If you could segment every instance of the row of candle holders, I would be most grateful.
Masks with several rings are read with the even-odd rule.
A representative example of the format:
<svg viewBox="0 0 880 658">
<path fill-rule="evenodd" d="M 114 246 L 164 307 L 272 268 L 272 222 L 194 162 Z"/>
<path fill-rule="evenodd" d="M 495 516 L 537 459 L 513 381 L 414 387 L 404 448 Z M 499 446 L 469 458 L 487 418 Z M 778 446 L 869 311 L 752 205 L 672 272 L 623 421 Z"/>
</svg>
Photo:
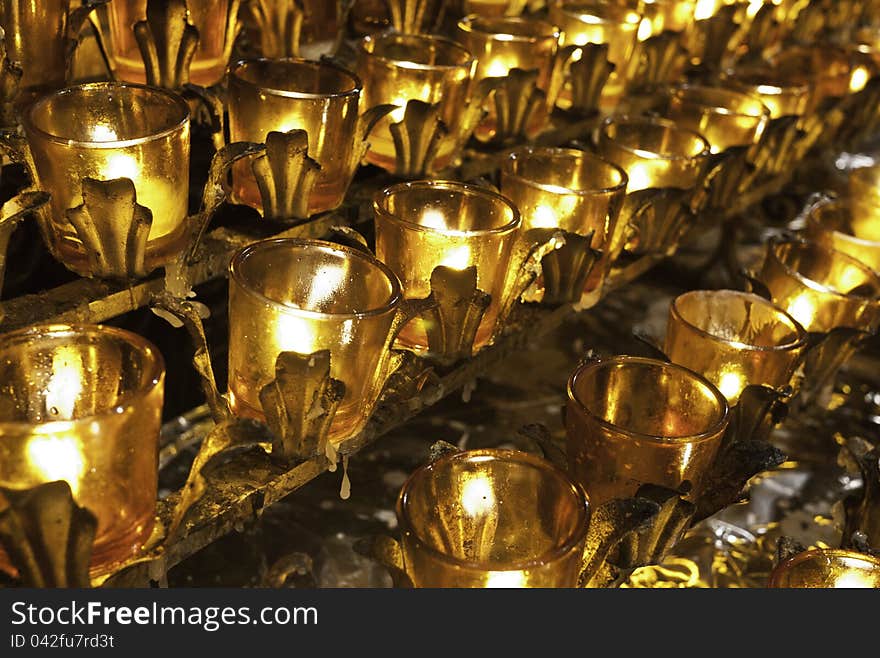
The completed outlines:
<svg viewBox="0 0 880 658">
<path fill-rule="evenodd" d="M 843 123 L 844 111 L 876 96 L 872 67 L 862 61 L 837 76 L 772 85 L 765 76 L 748 77 L 752 97 L 732 82 L 726 87 L 672 87 L 664 118 L 617 115 L 600 123 L 594 154 L 577 149 L 519 148 L 503 160 L 498 190 L 451 181 L 423 180 L 389 186 L 374 197 L 376 254 L 321 241 L 269 240 L 239 250 L 230 264 L 230 409 L 238 416 L 255 418 L 300 442 L 279 460 L 320 455 L 363 428 L 398 360 L 392 346 L 427 355 L 443 368 L 488 345 L 501 333 L 514 304 L 524 293 L 550 304 L 575 303 L 600 290 L 621 252 L 670 254 L 699 211 L 721 207 L 761 178 L 785 172 L 813 146 L 874 128 L 868 111 L 853 125 Z M 772 240 L 753 295 L 699 291 L 675 300 L 664 350 L 671 361 L 622 357 L 585 363 L 570 379 L 567 417 L 569 476 L 524 455 L 484 454 L 445 458 L 414 475 L 401 494 L 402 566 L 413 585 L 573 585 L 588 581 L 590 511 L 635 495 L 646 485 L 662 486 L 697 504 L 721 455 L 729 421 L 747 386 L 768 388 L 778 399 L 823 383 L 863 336 L 876 328 L 880 281 L 867 260 L 874 234 L 876 180 L 857 192 L 858 173 L 850 201 L 827 203 L 810 210 L 810 239 Z M 470 133 L 496 142 L 500 130 L 517 139 L 538 133 L 553 105 L 554 60 L 534 51 L 536 20 L 464 19 L 462 45 L 434 37 L 384 34 L 363 40 L 357 67 L 365 82 L 335 63 L 294 59 L 242 61 L 229 69 L 227 106 L 232 143 L 217 158 L 232 170 L 232 198 L 278 221 L 300 220 L 340 205 L 362 157 L 403 176 L 420 177 L 454 162 Z M 0 478 L 9 505 L 0 535 L 14 565 L 30 563 L 13 521 L 22 526 L 34 499 L 13 492 L 63 479 L 77 503 L 93 513 L 92 575 L 101 576 L 142 550 L 152 531 L 156 489 L 155 461 L 164 371 L 159 353 L 140 337 L 105 327 L 35 327 L 2 336 L 4 382 Z M 52 253 L 78 274 L 121 279 L 139 278 L 193 248 L 204 226 L 186 217 L 190 109 L 183 95 L 154 86 L 162 81 L 146 67 L 149 86 L 97 82 L 50 93 L 23 110 L 26 149 L 10 137 L 10 153 L 29 165 L 35 184 L 18 208 L 41 209 L 40 225 Z M 504 26 L 493 48 L 509 42 L 528 51 L 502 71 L 474 40 L 480 25 Z M 492 82 L 467 106 L 479 69 Z M 435 518 L 439 499 L 449 502 L 447 526 Z M 426 98 L 407 95 L 436 74 Z M 560 34 L 553 26 L 545 51 L 556 53 Z M 846 203 L 868 209 L 840 219 Z M 405 81 L 408 70 L 419 72 L 419 85 Z M 558 94 L 579 96 L 573 81 Z M 501 498 L 523 500 L 523 505 L 499 506 Z M 519 88 L 495 86 L 500 76 Z"/>
</svg>

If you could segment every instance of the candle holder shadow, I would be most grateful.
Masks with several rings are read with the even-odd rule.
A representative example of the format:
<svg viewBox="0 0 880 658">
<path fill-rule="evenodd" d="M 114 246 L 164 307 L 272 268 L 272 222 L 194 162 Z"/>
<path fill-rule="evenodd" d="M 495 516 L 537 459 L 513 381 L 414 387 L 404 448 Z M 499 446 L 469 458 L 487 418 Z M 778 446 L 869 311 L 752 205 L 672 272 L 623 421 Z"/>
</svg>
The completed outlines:
<svg viewBox="0 0 880 658">
<path fill-rule="evenodd" d="M 75 503 L 69 484 L 62 479 L 23 490 L 0 488 L 0 499 L 9 505 L 0 512 L 0 544 L 18 572 L 16 584 L 25 587 L 43 588 L 90 587 L 89 567 L 98 521 L 91 512 Z"/>
</svg>

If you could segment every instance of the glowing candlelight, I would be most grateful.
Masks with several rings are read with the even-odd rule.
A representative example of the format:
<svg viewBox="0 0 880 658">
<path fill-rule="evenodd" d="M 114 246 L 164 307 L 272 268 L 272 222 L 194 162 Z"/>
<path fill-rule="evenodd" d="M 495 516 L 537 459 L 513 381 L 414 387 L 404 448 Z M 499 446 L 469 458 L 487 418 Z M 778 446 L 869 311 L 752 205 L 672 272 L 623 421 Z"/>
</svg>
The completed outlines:
<svg viewBox="0 0 880 658">
<path fill-rule="evenodd" d="M 442 140 L 432 167 L 437 170 L 447 166 L 460 146 L 457 138 L 463 110 L 469 99 L 470 83 L 477 63 L 471 53 L 453 41 L 435 36 L 388 34 L 365 37 L 361 42 L 358 53 L 358 71 L 364 85 L 364 97 L 367 107 L 388 103 L 399 106 L 390 116 L 381 120 L 371 136 L 367 161 L 390 170 L 395 168 L 395 148 L 389 125 L 403 120 L 406 103 L 411 100 L 440 105 L 439 115 L 449 131 L 450 138 Z"/>
<path fill-rule="evenodd" d="M 50 481 L 64 480 L 69 484 L 75 501 L 97 517 L 98 525 L 91 565 L 93 575 L 107 573 L 113 565 L 135 554 L 151 533 L 157 490 L 157 448 L 163 399 L 164 364 L 156 348 L 137 335 L 115 328 L 90 325 L 72 326 L 40 325 L 0 336 L 0 376 L 6 384 L 0 394 L 0 486 L 23 490 Z M 0 549 L 0 569 L 9 569 L 5 554 Z"/>
<path fill-rule="evenodd" d="M 341 204 L 354 173 L 360 159 L 358 130 L 358 110 L 361 97 L 361 83 L 354 74 L 331 63 L 292 58 L 275 60 L 264 59 L 242 60 L 231 66 L 229 73 L 229 120 L 231 141 L 265 143 L 269 132 L 286 132 L 293 129 L 302 129 L 308 132 L 308 155 L 321 166 L 308 200 L 308 212 L 313 214 L 333 209 Z M 263 212 L 262 200 L 250 159 L 242 159 L 233 166 L 233 195 L 236 201 Z"/>
<path fill-rule="evenodd" d="M 767 587 L 777 588 L 880 588 L 880 559 L 869 555 L 841 549 L 813 549 L 798 554 L 781 562 L 772 572 Z"/>
<path fill-rule="evenodd" d="M 230 39 L 235 39 L 236 31 L 230 28 L 230 21 L 234 22 L 237 17 L 230 14 L 230 7 L 237 7 L 239 3 L 226 0 L 187 0 L 188 19 L 199 31 L 199 42 L 191 65 L 190 82 L 205 86 L 213 85 L 222 79 L 232 45 Z M 107 8 L 110 37 L 110 53 L 118 79 L 139 83 L 145 83 L 144 65 L 134 33 L 133 25 L 146 18 L 147 0 L 127 0 L 123 2 L 111 2 Z"/>
<path fill-rule="evenodd" d="M 880 274 L 880 230 L 870 214 L 872 210 L 877 211 L 872 207 L 866 212 L 855 199 L 830 201 L 819 204 L 810 209 L 807 218 L 807 236 L 827 247 L 847 254 L 857 259 Z M 863 197 L 860 201 L 863 206 L 867 200 Z"/>
<path fill-rule="evenodd" d="M 377 194 L 374 204 L 377 257 L 391 268 L 400 278 L 406 298 L 424 298 L 430 294 L 430 281 L 432 270 L 441 265 L 461 270 L 471 266 L 476 266 L 478 288 L 491 295 L 491 303 L 484 316 L 476 340 L 477 349 L 487 343 L 494 331 L 503 296 L 513 246 L 520 224 L 520 215 L 509 200 L 484 188 L 448 181 L 420 181 L 392 186 Z M 399 336 L 401 343 L 416 350 L 428 349 L 424 323 L 420 318 L 408 323 Z"/>
<path fill-rule="evenodd" d="M 677 296 L 670 307 L 664 351 L 671 360 L 702 375 L 719 388 L 731 406 L 736 404 L 744 388 L 750 384 L 780 388 L 789 384 L 806 345 L 806 332 L 789 314 L 757 295 L 727 290 L 713 291 L 693 291 Z"/>
<path fill-rule="evenodd" d="M 415 471 L 403 486 L 396 505 L 404 567 L 415 587 L 478 587 L 482 588 L 575 587 L 580 569 L 591 507 L 583 493 L 564 473 L 545 461 L 521 452 L 506 450 L 474 450 L 443 457 Z M 541 522 L 548 518 L 555 519 L 554 523 Z"/>
<path fill-rule="evenodd" d="M 401 299 L 399 281 L 385 265 L 363 252 L 326 242 L 311 240 L 279 239 L 255 243 L 237 252 L 230 266 L 230 308 L 229 397 L 235 414 L 264 419 L 260 397 L 261 389 L 275 379 L 275 363 L 280 352 L 289 351 L 307 355 L 324 350 L 330 350 L 331 376 L 343 382 L 347 390 L 330 428 L 330 440 L 339 441 L 358 432 L 366 422 L 388 376 L 390 330 Z"/>
<path fill-rule="evenodd" d="M 150 208 L 152 219 L 146 250 L 147 270 L 164 264 L 181 248 L 186 237 L 184 222 L 188 211 L 189 173 L 189 111 L 186 102 L 175 94 L 159 89 L 129 84 L 92 83 L 65 89 L 45 97 L 30 106 L 23 119 L 25 133 L 34 157 L 39 185 L 52 194 L 52 212 L 49 237 L 66 266 L 80 273 L 88 273 L 88 260 L 79 237 L 66 217 L 66 210 L 82 205 L 82 180 L 87 177 L 102 180 L 129 178 L 134 184 L 138 204 Z M 121 227 L 118 234 L 127 235 Z"/>
</svg>

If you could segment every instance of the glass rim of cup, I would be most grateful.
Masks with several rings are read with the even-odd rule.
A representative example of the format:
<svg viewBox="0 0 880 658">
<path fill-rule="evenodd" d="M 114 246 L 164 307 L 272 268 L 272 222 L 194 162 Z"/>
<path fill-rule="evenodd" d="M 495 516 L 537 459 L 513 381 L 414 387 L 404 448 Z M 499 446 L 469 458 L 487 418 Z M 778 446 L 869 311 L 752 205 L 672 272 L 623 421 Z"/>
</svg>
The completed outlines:
<svg viewBox="0 0 880 658">
<path fill-rule="evenodd" d="M 241 248 L 233 255 L 229 265 L 229 277 L 239 285 L 241 290 L 288 315 L 297 315 L 311 318 L 360 319 L 379 316 L 396 311 L 403 299 L 402 287 L 396 274 L 384 263 L 367 251 L 323 240 L 287 237 L 261 240 L 249 244 Z M 341 252 L 348 258 L 358 258 L 379 270 L 388 280 L 391 290 L 388 300 L 380 306 L 360 311 L 330 313 L 292 306 L 271 298 L 256 290 L 242 270 L 245 260 L 255 252 L 278 246 L 287 246 L 300 249 L 311 248 Z"/>
<path fill-rule="evenodd" d="M 767 242 L 767 257 L 772 257 L 784 271 L 784 272 L 810 289 L 844 299 L 857 299 L 873 303 L 880 304 L 880 275 L 856 258 L 842 251 L 831 248 L 815 240 L 810 240 L 797 236 L 773 236 Z M 867 296 L 850 292 L 843 292 L 826 284 L 809 278 L 790 266 L 779 257 L 777 250 L 781 247 L 788 244 L 818 249 L 825 252 L 829 257 L 849 261 L 849 264 L 866 274 L 877 294 L 873 296 Z"/>
<path fill-rule="evenodd" d="M 670 93 L 671 97 L 683 98 L 688 92 L 707 93 L 712 95 L 734 97 L 750 101 L 756 109 L 760 106 L 760 113 L 741 111 L 724 106 L 719 102 L 704 102 L 698 99 L 690 98 L 688 100 L 699 106 L 710 110 L 716 114 L 728 116 L 769 119 L 771 111 L 758 95 L 746 91 L 721 87 L 713 87 L 708 85 L 690 84 L 685 83 L 673 86 Z"/>
<path fill-rule="evenodd" d="M 442 456 L 435 460 L 420 466 L 408 476 L 399 493 L 395 508 L 402 532 L 409 531 L 410 535 L 422 550 L 448 565 L 474 570 L 489 571 L 521 571 L 545 565 L 563 557 L 587 537 L 592 510 L 588 493 L 563 470 L 547 460 L 519 450 L 495 448 L 486 448 L 455 452 Z M 542 554 L 525 559 L 501 564 L 490 561 L 476 561 L 457 558 L 434 547 L 417 531 L 409 513 L 408 502 L 411 490 L 418 478 L 428 476 L 432 469 L 452 461 L 463 460 L 470 461 L 476 458 L 483 461 L 506 459 L 541 471 L 563 484 L 578 501 L 578 514 L 582 521 L 576 524 L 571 533 Z"/>
<path fill-rule="evenodd" d="M 848 212 L 852 211 L 851 200 L 844 198 L 828 198 L 820 201 L 812 206 L 807 214 L 807 224 L 822 232 L 830 232 L 846 242 L 865 247 L 880 248 L 880 241 L 863 238 L 828 224 L 826 220 L 822 215 L 835 210 L 844 210 Z"/>
<path fill-rule="evenodd" d="M 493 235 L 509 233 L 517 230 L 521 225 L 521 215 L 515 204 L 507 197 L 487 187 L 455 181 L 439 180 L 431 180 L 409 181 L 395 184 L 378 191 L 373 197 L 373 209 L 376 214 L 415 230 L 444 235 L 461 237 Z M 484 196 L 503 203 L 511 212 L 512 219 L 504 225 L 485 229 L 474 229 L 462 230 L 433 228 L 402 217 L 391 212 L 384 202 L 389 196 L 404 190 L 417 190 L 420 189 L 444 189 L 458 192 L 465 195 Z"/>
<path fill-rule="evenodd" d="M 551 22 L 535 18 L 520 17 L 487 17 L 472 13 L 461 18 L 457 23 L 458 29 L 465 33 L 486 35 L 489 40 L 509 42 L 534 43 L 552 38 L 558 41 L 562 31 Z M 506 26 L 525 26 L 534 27 L 536 32 L 540 29 L 540 33 L 531 33 L 527 34 L 515 33 L 511 30 L 507 32 L 501 31 Z"/>
<path fill-rule="evenodd" d="M 530 187 L 560 194 L 568 194 L 582 196 L 587 196 L 599 193 L 612 193 L 625 190 L 628 183 L 628 176 L 623 168 L 607 159 L 593 153 L 573 148 L 528 145 L 514 150 L 504 160 L 502 164 L 502 175 L 518 181 Z M 614 186 L 585 188 L 573 188 L 563 185 L 539 182 L 515 172 L 512 165 L 522 156 L 533 156 L 545 155 L 550 156 L 569 156 L 588 160 L 609 168 L 617 173 L 621 178 L 620 182 Z"/>
<path fill-rule="evenodd" d="M 714 438 L 728 424 L 730 413 L 730 406 L 726 398 L 714 384 L 700 374 L 681 365 L 653 358 L 624 355 L 617 355 L 612 357 L 587 361 L 578 366 L 569 378 L 567 386 L 567 398 L 599 425 L 616 433 L 625 435 L 630 438 L 659 444 L 671 445 L 700 443 Z M 621 364 L 649 365 L 677 371 L 686 378 L 690 378 L 710 392 L 718 404 L 719 410 L 718 417 L 710 427 L 699 432 L 683 435 L 658 436 L 641 432 L 610 422 L 587 407 L 574 391 L 577 378 L 590 370 Z"/>
<path fill-rule="evenodd" d="M 435 70 L 444 70 L 469 69 L 473 67 L 476 57 L 460 43 L 448 38 L 437 35 L 417 34 L 405 34 L 394 32 L 385 32 L 374 34 L 368 34 L 358 41 L 358 50 L 371 58 L 402 68 L 428 71 Z M 367 43 L 377 43 L 385 40 L 410 40 L 426 45 L 430 43 L 440 43 L 466 55 L 468 59 L 464 62 L 452 64 L 428 64 L 405 59 L 394 58 L 378 54 L 366 48 Z"/>
<path fill-rule="evenodd" d="M 299 57 L 270 58 L 266 57 L 252 57 L 250 58 L 241 58 L 230 64 L 228 68 L 228 77 L 239 83 L 250 87 L 268 95 L 286 98 L 315 100 L 320 99 L 343 98 L 351 96 L 359 96 L 363 89 L 362 81 L 357 74 L 341 65 L 327 60 L 315 60 Z M 279 66 L 295 65 L 316 69 L 332 70 L 344 76 L 348 77 L 353 87 L 342 91 L 321 93 L 279 89 L 251 81 L 241 76 L 239 71 L 250 65 L 264 64 Z"/>
<path fill-rule="evenodd" d="M 616 147 L 645 159 L 671 161 L 685 161 L 696 160 L 700 158 L 707 157 L 711 154 L 711 146 L 708 140 L 698 132 L 680 126 L 672 120 L 660 117 L 638 116 L 623 115 L 611 115 L 603 120 L 600 128 L 601 136 L 614 143 Z M 702 150 L 696 154 L 684 155 L 672 153 L 660 153 L 622 143 L 617 138 L 608 135 L 608 127 L 612 125 L 626 125 L 624 124 L 658 126 L 668 130 L 678 131 L 698 140 L 698 144 L 702 145 Z"/>
<path fill-rule="evenodd" d="M 674 317 L 691 330 L 700 335 L 744 350 L 760 352 L 780 352 L 794 350 L 807 345 L 808 334 L 801 324 L 785 310 L 760 295 L 741 291 L 721 289 L 722 290 L 691 290 L 676 296 L 670 305 L 670 310 Z M 683 316 L 678 306 L 678 301 L 691 297 L 707 297 L 719 294 L 749 300 L 771 310 L 785 320 L 786 325 L 795 332 L 795 338 L 791 341 L 776 345 L 761 346 L 723 337 L 703 329 L 694 324 Z"/>
<path fill-rule="evenodd" d="M 129 330 L 102 324 L 78 323 L 38 323 L 0 334 L 0 352 L 8 346 L 10 341 L 29 341 L 35 337 L 83 335 L 94 335 L 109 336 L 119 341 L 129 344 L 145 357 L 144 383 L 136 389 L 119 398 L 114 405 L 100 412 L 74 418 L 69 420 L 53 420 L 42 422 L 14 421 L 0 420 L 0 442 L 2 442 L 4 430 L 20 430 L 38 427 L 42 429 L 60 432 L 68 431 L 75 426 L 105 418 L 117 416 L 132 408 L 137 402 L 152 393 L 160 385 L 166 370 L 164 357 L 154 343 L 141 335 Z"/>
<path fill-rule="evenodd" d="M 843 558 L 860 561 L 869 565 L 875 569 L 880 570 L 880 558 L 855 551 L 839 548 L 813 548 L 801 552 L 780 562 L 773 569 L 767 583 L 772 586 L 777 586 L 784 574 L 804 562 L 808 562 L 823 557 L 838 560 Z"/>
<path fill-rule="evenodd" d="M 723 79 L 743 88 L 754 89 L 760 94 L 775 96 L 781 96 L 796 90 L 802 92 L 808 96 L 812 93 L 811 81 L 806 77 L 789 75 L 769 67 L 748 66 L 740 68 L 731 68 L 724 71 Z"/>
<path fill-rule="evenodd" d="M 100 81 L 73 85 L 49 93 L 32 103 L 22 114 L 22 122 L 26 133 L 33 133 L 49 141 L 67 146 L 96 149 L 113 149 L 144 144 L 159 140 L 180 131 L 188 126 L 191 116 L 189 106 L 180 95 L 168 89 L 135 83 L 111 81 Z M 69 94 L 102 89 L 107 90 L 124 90 L 134 92 L 147 93 L 170 100 L 182 114 L 166 128 L 133 138 L 102 141 L 73 139 L 54 134 L 40 127 L 35 119 L 35 114 L 51 102 Z"/>
<path fill-rule="evenodd" d="M 618 26 L 622 25 L 631 26 L 634 31 L 639 28 L 644 16 L 634 9 L 620 4 L 612 4 L 604 5 L 594 0 L 561 0 L 551 4 L 549 12 L 557 11 L 588 25 L 611 25 Z M 592 20 L 584 20 L 582 16 L 589 16 Z"/>
</svg>

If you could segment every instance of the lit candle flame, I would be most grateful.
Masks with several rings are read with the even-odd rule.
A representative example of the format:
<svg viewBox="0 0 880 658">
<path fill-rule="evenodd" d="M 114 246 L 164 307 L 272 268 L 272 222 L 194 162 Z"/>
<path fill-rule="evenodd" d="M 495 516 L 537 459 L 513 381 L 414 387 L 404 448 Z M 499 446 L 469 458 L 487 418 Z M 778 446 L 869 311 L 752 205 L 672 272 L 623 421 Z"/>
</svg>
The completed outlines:
<svg viewBox="0 0 880 658">
<path fill-rule="evenodd" d="M 716 6 L 716 0 L 698 0 L 695 10 L 695 15 L 694 13 L 695 20 L 702 20 L 710 18 L 714 15 Z"/>
<path fill-rule="evenodd" d="M 746 384 L 741 374 L 732 369 L 726 369 L 721 371 L 718 384 L 718 388 L 723 395 L 729 400 L 734 400 L 740 395 Z"/>
<path fill-rule="evenodd" d="M 101 176 L 105 180 L 109 180 L 119 178 L 128 178 L 134 181 L 137 180 L 140 170 L 137 161 L 132 156 L 122 153 L 118 153 L 110 156 L 102 170 Z"/>
<path fill-rule="evenodd" d="M 488 65 L 486 72 L 486 77 L 504 77 L 508 75 L 511 67 L 502 60 L 500 59 L 496 59 Z"/>
<path fill-rule="evenodd" d="M 488 573 L 488 577 L 485 586 L 487 588 L 520 588 L 525 587 L 526 583 L 525 574 L 520 571 L 494 571 Z"/>
<path fill-rule="evenodd" d="M 491 481 L 484 475 L 478 474 L 469 478 L 463 485 L 461 499 L 462 505 L 465 511 L 468 515 L 473 517 L 484 516 L 491 512 L 495 507 L 496 501 Z"/>
<path fill-rule="evenodd" d="M 442 212 L 435 209 L 428 209 L 423 212 L 419 222 L 424 227 L 440 231 L 447 230 L 448 228 L 444 214 Z"/>
<path fill-rule="evenodd" d="M 308 318 L 284 314 L 279 314 L 275 326 L 275 340 L 279 352 L 291 351 L 301 354 L 311 354 L 315 352 L 316 337 L 312 326 Z"/>
<path fill-rule="evenodd" d="M 76 349 L 69 347 L 60 347 L 53 356 L 52 373 L 45 394 L 45 400 L 46 410 L 53 420 L 73 420 L 76 403 L 83 390 L 82 381 L 83 367 L 82 356 Z"/>
<path fill-rule="evenodd" d="M 788 303 L 787 312 L 799 322 L 804 327 L 809 329 L 815 317 L 815 309 L 810 295 L 806 293 L 802 293 L 793 299 Z"/>
<path fill-rule="evenodd" d="M 91 140 L 95 142 L 110 142 L 119 140 L 117 134 L 112 127 L 101 124 L 98 124 L 91 128 Z"/>
<path fill-rule="evenodd" d="M 463 270 L 470 266 L 471 262 L 471 251 L 469 245 L 462 245 L 448 250 L 442 260 L 441 265 L 457 270 Z"/>
<path fill-rule="evenodd" d="M 834 582 L 834 588 L 855 588 L 874 589 L 874 581 L 860 573 L 852 572 L 841 574 L 841 576 Z"/>
<path fill-rule="evenodd" d="M 59 436 L 35 436 L 28 441 L 27 452 L 29 461 L 33 469 L 38 472 L 40 480 L 47 482 L 61 480 L 67 481 L 74 496 L 78 493 L 81 479 L 85 471 L 85 462 L 75 439 L 71 437 Z"/>
<path fill-rule="evenodd" d="M 537 207 L 531 217 L 531 226 L 534 228 L 554 228 L 558 226 L 558 219 L 554 209 L 546 205 L 542 204 Z"/>
</svg>

